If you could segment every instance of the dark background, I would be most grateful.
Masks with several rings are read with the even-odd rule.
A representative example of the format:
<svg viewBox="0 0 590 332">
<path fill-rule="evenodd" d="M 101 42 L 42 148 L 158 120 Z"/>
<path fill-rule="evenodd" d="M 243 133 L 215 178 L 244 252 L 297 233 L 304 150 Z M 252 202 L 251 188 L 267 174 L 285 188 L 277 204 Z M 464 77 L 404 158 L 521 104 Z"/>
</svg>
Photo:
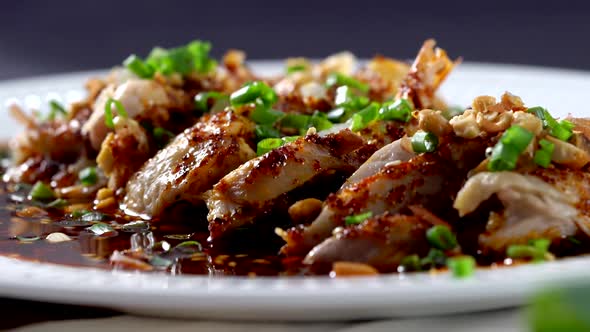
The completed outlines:
<svg viewBox="0 0 590 332">
<path fill-rule="evenodd" d="M 309 1 L 305 0 L 264 2 L 246 1 L 157 1 L 153 0 L 139 1 L 104 0 L 98 1 L 67 0 L 47 1 L 22 0 L 18 1 L 3 1 L 0 7 L 0 79 L 77 70 L 103 68 L 118 64 L 130 53 L 146 55 L 153 45 L 176 46 L 198 38 L 212 41 L 215 55 L 220 56 L 228 47 L 246 50 L 250 58 L 273 58 L 299 55 L 319 57 L 347 48 L 362 58 L 378 53 L 403 58 L 412 58 L 424 38 L 433 37 L 453 56 L 463 55 L 464 60 L 528 64 L 590 69 L 590 2 L 586 1 L 472 1 Z"/>
</svg>

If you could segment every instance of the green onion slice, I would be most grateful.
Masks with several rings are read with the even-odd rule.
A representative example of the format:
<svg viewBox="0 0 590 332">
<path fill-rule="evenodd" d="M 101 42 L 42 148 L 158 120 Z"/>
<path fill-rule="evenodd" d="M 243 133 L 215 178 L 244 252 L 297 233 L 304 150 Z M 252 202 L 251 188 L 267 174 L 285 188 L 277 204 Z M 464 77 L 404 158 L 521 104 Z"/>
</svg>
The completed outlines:
<svg viewBox="0 0 590 332">
<path fill-rule="evenodd" d="M 506 171 L 515 169 L 520 155 L 527 147 L 534 137 L 533 133 L 517 125 L 513 125 L 505 131 L 499 141 L 494 147 L 487 166 L 489 171 Z"/>
<path fill-rule="evenodd" d="M 379 119 L 386 120 L 394 120 L 408 123 L 411 118 L 412 110 L 412 106 L 408 100 L 402 98 L 397 100 L 394 102 L 390 102 L 384 103 L 379 112 Z"/>
<path fill-rule="evenodd" d="M 538 106 L 527 109 L 527 112 L 534 113 L 538 118 L 542 120 L 544 128 L 549 129 L 549 133 L 553 136 L 561 140 L 566 141 L 570 139 L 573 134 L 573 129 L 574 125 L 570 122 L 566 120 L 558 121 L 544 108 Z"/>
<path fill-rule="evenodd" d="M 49 186 L 40 181 L 39 181 L 34 184 L 29 194 L 32 200 L 42 201 L 46 201 L 54 199 L 56 197 L 54 192 L 52 188 Z"/>
<path fill-rule="evenodd" d="M 423 268 L 430 268 L 438 266 L 442 266 L 446 265 L 447 257 L 444 252 L 439 249 L 433 248 L 431 248 L 428 253 L 426 257 L 422 258 L 420 262 Z"/>
<path fill-rule="evenodd" d="M 98 236 L 113 232 L 114 232 L 114 229 L 109 225 L 105 223 L 99 222 L 87 228 L 87 230 L 93 233 Z"/>
<path fill-rule="evenodd" d="M 286 68 L 286 71 L 287 75 L 297 72 L 306 70 L 307 68 L 307 66 L 302 64 L 297 64 L 299 65 L 293 65 Z"/>
<path fill-rule="evenodd" d="M 456 256 L 447 259 L 447 265 L 454 277 L 459 278 L 465 278 L 470 276 L 474 274 L 476 265 L 475 259 L 471 256 Z"/>
<path fill-rule="evenodd" d="M 374 214 L 370 211 L 356 215 L 352 215 L 345 217 L 345 224 L 347 225 L 351 225 L 360 224 L 369 218 Z"/>
<path fill-rule="evenodd" d="M 154 73 L 154 68 L 153 68 L 136 55 L 132 54 L 128 58 L 124 60 L 123 65 L 129 70 L 139 77 L 145 79 L 153 77 Z"/>
<path fill-rule="evenodd" d="M 280 147 L 284 144 L 283 140 L 279 138 L 268 138 L 258 142 L 257 147 L 257 155 L 262 155 L 267 153 L 268 152 Z"/>
<path fill-rule="evenodd" d="M 309 120 L 309 124 L 308 127 L 314 127 L 319 131 L 327 130 L 328 129 L 332 128 L 333 124 L 332 123 L 328 118 L 326 113 L 318 112 L 320 111 L 315 111 Z"/>
<path fill-rule="evenodd" d="M 435 151 L 438 145 L 438 137 L 432 133 L 422 131 L 418 131 L 412 136 L 411 141 L 414 152 L 419 153 L 431 152 Z"/>
<path fill-rule="evenodd" d="M 268 152 L 278 148 L 287 143 L 293 142 L 294 141 L 301 137 L 299 136 L 290 136 L 292 137 L 274 138 L 269 138 L 261 140 L 257 145 L 257 155 L 259 156 L 268 153 Z"/>
<path fill-rule="evenodd" d="M 444 250 L 450 250 L 454 248 L 458 245 L 457 239 L 453 233 L 447 226 L 441 225 L 436 225 L 427 230 L 426 235 L 427 239 L 431 246 L 437 249 Z"/>
<path fill-rule="evenodd" d="M 122 103 L 119 101 L 112 98 L 109 98 L 106 103 L 105 106 L 105 123 L 108 128 L 114 128 L 114 121 L 113 123 L 114 115 L 112 109 L 112 105 L 115 105 L 117 112 L 121 117 L 125 118 L 129 117 Z"/>
<path fill-rule="evenodd" d="M 255 81 L 253 82 L 247 83 L 239 89 L 230 95 L 230 102 L 232 106 L 236 107 L 244 105 L 255 102 L 256 100 L 260 100 L 262 104 L 268 107 L 272 106 L 278 99 L 278 98 L 274 90 L 265 83 L 260 81 Z"/>
<path fill-rule="evenodd" d="M 361 82 L 349 76 L 339 73 L 333 73 L 328 76 L 326 82 L 326 86 L 330 87 L 337 86 L 347 86 L 358 90 L 366 94 L 369 92 L 369 85 Z"/>
<path fill-rule="evenodd" d="M 545 260 L 549 248 L 551 243 L 551 241 L 547 239 L 538 239 L 530 241 L 528 245 L 511 245 L 507 248 L 506 255 L 511 258 L 520 259 L 531 259 L 535 261 L 540 261 Z"/>
<path fill-rule="evenodd" d="M 256 137 L 258 141 L 268 138 L 280 138 L 280 132 L 276 129 L 270 125 L 264 125 L 258 124 L 260 125 L 256 125 L 255 130 Z"/>
<path fill-rule="evenodd" d="M 58 102 L 54 100 L 49 101 L 50 111 L 48 117 L 50 121 L 55 119 L 56 118 L 58 114 L 63 116 L 68 114 L 66 113 L 68 113 L 64 106 L 62 105 Z"/>
<path fill-rule="evenodd" d="M 16 240 L 17 239 L 21 242 L 25 243 L 29 243 L 37 241 L 41 239 L 39 236 L 29 236 L 31 237 L 25 236 L 16 236 Z"/>
<path fill-rule="evenodd" d="M 256 106 L 250 115 L 250 119 L 252 119 L 255 123 L 260 124 L 272 125 L 273 124 L 284 116 L 284 113 L 270 108 L 263 104 L 257 101 Z"/>
<path fill-rule="evenodd" d="M 541 148 L 536 151 L 533 159 L 536 164 L 542 167 L 546 168 L 550 165 L 555 146 L 554 144 L 547 140 L 542 139 L 538 142 Z"/>
<path fill-rule="evenodd" d="M 202 245 L 197 241 L 192 240 L 194 241 L 185 241 L 175 246 L 176 247 L 173 248 L 186 254 L 191 254 L 197 252 L 201 252 L 202 250 Z"/>
<path fill-rule="evenodd" d="M 85 186 L 90 186 L 96 184 L 98 180 L 98 175 L 96 167 L 87 167 L 83 169 L 78 173 L 78 177 L 81 183 Z"/>
<path fill-rule="evenodd" d="M 379 104 L 373 102 L 368 106 L 352 116 L 351 121 L 350 129 L 355 132 L 361 130 L 365 128 L 372 122 L 376 120 L 378 115 L 379 109 Z"/>
<path fill-rule="evenodd" d="M 196 109 L 203 112 L 208 112 L 211 110 L 209 106 L 209 101 L 212 100 L 214 101 L 213 106 L 219 101 L 223 101 L 228 100 L 228 96 L 222 93 L 214 91 L 209 91 L 207 92 L 202 92 L 197 94 L 194 99 Z"/>
<path fill-rule="evenodd" d="M 415 254 L 407 256 L 405 256 L 400 262 L 400 267 L 402 267 L 401 271 L 398 272 L 416 271 L 420 271 L 421 269 L 421 265 L 419 256 Z"/>
</svg>

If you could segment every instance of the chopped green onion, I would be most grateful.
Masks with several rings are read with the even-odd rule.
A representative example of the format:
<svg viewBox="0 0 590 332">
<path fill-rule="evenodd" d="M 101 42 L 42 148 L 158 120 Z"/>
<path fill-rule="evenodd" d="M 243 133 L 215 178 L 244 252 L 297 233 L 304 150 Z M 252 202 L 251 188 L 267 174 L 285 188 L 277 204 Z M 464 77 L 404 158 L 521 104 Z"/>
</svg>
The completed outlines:
<svg viewBox="0 0 590 332">
<path fill-rule="evenodd" d="M 256 137 L 258 141 L 268 138 L 280 138 L 280 132 L 276 129 L 270 125 L 262 125 L 258 124 L 260 125 L 256 125 L 255 130 Z"/>
<path fill-rule="evenodd" d="M 29 194 L 32 200 L 42 201 L 46 201 L 54 199 L 56 197 L 54 192 L 52 188 L 49 186 L 40 181 L 39 181 L 34 184 Z"/>
<path fill-rule="evenodd" d="M 373 102 L 370 105 L 353 115 L 351 119 L 351 124 L 350 129 L 355 132 L 361 130 L 365 128 L 372 122 L 377 119 L 377 117 L 379 110 L 379 104 Z"/>
<path fill-rule="evenodd" d="M 536 239 L 529 241 L 529 244 L 534 247 L 545 252 L 548 252 L 551 242 L 550 240 L 543 238 L 539 238 L 541 239 Z"/>
<path fill-rule="evenodd" d="M 150 227 L 148 223 L 142 220 L 138 220 L 140 221 L 132 221 L 121 226 L 121 230 L 125 231 L 126 232 L 138 232 L 145 231 L 149 230 Z"/>
<path fill-rule="evenodd" d="M 188 75 L 194 71 L 205 74 L 213 70 L 217 64 L 215 60 L 209 57 L 209 52 L 211 48 L 211 43 L 196 40 L 184 46 L 168 49 L 156 47 L 152 50 L 145 61 L 134 55 L 129 56 L 124 62 L 124 65 L 131 71 L 141 78 L 151 78 L 157 72 L 167 75 L 177 73 L 184 75 Z"/>
<path fill-rule="evenodd" d="M 439 249 L 433 248 L 431 248 L 426 257 L 422 258 L 420 262 L 423 268 L 430 268 L 438 266 L 442 266 L 446 265 L 447 257 L 444 252 Z"/>
<path fill-rule="evenodd" d="M 551 243 L 548 239 L 538 239 L 537 240 L 531 241 L 529 245 L 511 245 L 507 248 L 506 255 L 511 258 L 520 259 L 532 259 L 535 261 L 540 261 L 544 260 L 548 252 L 549 247 Z"/>
<path fill-rule="evenodd" d="M 114 128 L 114 120 L 113 122 L 114 117 L 112 109 L 112 105 L 114 104 L 116 108 L 118 113 L 121 117 L 125 118 L 129 117 L 122 103 L 119 101 L 112 98 L 109 98 L 106 103 L 105 106 L 105 123 L 108 128 Z"/>
<path fill-rule="evenodd" d="M 399 99 L 392 103 L 393 102 L 384 103 L 379 112 L 379 119 L 388 120 L 395 120 L 399 121 L 408 122 L 411 118 L 412 110 L 412 106 L 407 100 L 402 98 L 403 99 Z"/>
<path fill-rule="evenodd" d="M 282 139 L 278 138 L 268 138 L 260 141 L 257 145 L 257 155 L 260 156 L 267 153 L 268 152 L 280 147 L 285 143 Z"/>
<path fill-rule="evenodd" d="M 58 198 L 54 200 L 45 205 L 46 208 L 49 208 L 60 209 L 68 205 L 68 201 L 64 199 L 60 198 Z"/>
<path fill-rule="evenodd" d="M 274 90 L 265 83 L 260 81 L 255 81 L 246 84 L 242 87 L 230 95 L 230 102 L 232 106 L 236 107 L 255 102 L 256 100 L 260 100 L 265 107 L 270 107 L 276 102 L 278 98 Z"/>
<path fill-rule="evenodd" d="M 87 230 L 99 236 L 105 234 L 109 233 L 114 232 L 114 229 L 109 225 L 105 223 L 99 222 L 87 228 Z"/>
<path fill-rule="evenodd" d="M 193 67 L 197 72 L 202 73 L 208 73 L 215 69 L 217 62 L 208 55 L 211 49 L 211 45 L 209 42 L 196 40 L 188 44 L 186 48 L 191 54 L 193 58 Z"/>
<path fill-rule="evenodd" d="M 359 110 L 369 105 L 370 101 L 368 97 L 362 96 L 357 96 L 352 93 L 351 89 L 347 86 L 342 86 L 336 89 L 335 103 L 337 107 L 341 107 L 352 110 Z"/>
<path fill-rule="evenodd" d="M 435 151 L 438 145 L 438 140 L 437 136 L 430 132 L 418 131 L 412 136 L 411 141 L 414 152 L 418 153 L 431 152 Z"/>
<path fill-rule="evenodd" d="M 181 251 L 181 252 L 189 254 L 202 251 L 202 245 L 197 241 L 185 241 L 181 243 L 174 247 L 174 249 Z"/>
<path fill-rule="evenodd" d="M 91 211 L 83 209 L 81 210 L 77 210 L 73 212 L 72 212 L 71 216 L 74 218 L 79 218 L 86 214 L 91 213 Z"/>
<path fill-rule="evenodd" d="M 542 167 L 546 168 L 550 165 L 555 146 L 554 144 L 547 140 L 542 139 L 538 142 L 541 148 L 536 151 L 534 157 L 534 162 L 538 165 Z"/>
<path fill-rule="evenodd" d="M 419 256 L 415 254 L 407 256 L 405 256 L 401 261 L 399 265 L 402 267 L 402 271 L 397 270 L 400 272 L 415 271 L 420 271 L 421 269 L 421 265 Z"/>
<path fill-rule="evenodd" d="M 458 245 L 456 237 L 448 227 L 443 225 L 436 225 L 427 230 L 426 237 L 431 246 L 437 249 L 444 250 L 450 250 L 454 248 Z"/>
<path fill-rule="evenodd" d="M 590 287 L 586 281 L 580 281 L 576 282 L 563 282 L 557 286 L 539 288 L 535 295 L 530 300 L 529 310 L 527 310 L 530 329 L 531 332 L 569 332 L 590 331 L 590 318 L 587 313 L 590 311 Z"/>
<path fill-rule="evenodd" d="M 307 66 L 302 64 L 297 64 L 299 65 L 294 65 L 287 67 L 286 71 L 287 75 L 297 72 L 306 70 L 307 68 Z"/>
<path fill-rule="evenodd" d="M 200 111 L 205 112 L 210 111 L 209 104 L 209 100 L 214 100 L 214 105 L 217 101 L 227 99 L 227 95 L 219 92 L 213 91 L 208 92 L 202 92 L 197 94 L 194 99 L 195 103 L 195 108 Z"/>
<path fill-rule="evenodd" d="M 50 111 L 48 117 L 49 120 L 54 120 L 58 114 L 65 115 L 67 115 L 67 112 L 63 105 L 62 105 L 58 102 L 54 100 L 49 101 Z"/>
<path fill-rule="evenodd" d="M 369 85 L 361 82 L 349 76 L 339 73 L 333 73 L 328 76 L 326 83 L 327 87 L 340 86 L 347 86 L 358 90 L 364 93 L 369 93 Z"/>
<path fill-rule="evenodd" d="M 352 215 L 345 217 L 345 224 L 347 225 L 351 225 L 360 224 L 369 218 L 373 215 L 371 211 L 355 215 Z"/>
<path fill-rule="evenodd" d="M 281 127 L 293 128 L 300 129 L 307 129 L 310 121 L 310 116 L 302 114 L 292 113 L 290 113 L 285 115 L 285 116 L 281 118 L 280 123 Z"/>
<path fill-rule="evenodd" d="M 517 125 L 513 125 L 505 131 L 499 141 L 494 147 L 487 166 L 489 171 L 500 171 L 513 170 L 516 166 L 520 154 L 525 150 L 532 140 L 534 136 L 531 132 Z"/>
<path fill-rule="evenodd" d="M 519 151 L 524 151 L 533 139 L 534 134 L 526 129 L 517 125 L 513 125 L 505 131 L 501 138 L 501 142 L 506 145 L 510 145 L 515 149 Z"/>
<path fill-rule="evenodd" d="M 81 183 L 85 186 L 90 186 L 96 184 L 98 180 L 98 176 L 97 172 L 96 167 L 87 167 L 82 170 L 78 173 L 78 177 Z"/>
<path fill-rule="evenodd" d="M 154 69 L 150 65 L 146 64 L 143 60 L 136 55 L 132 54 L 125 61 L 124 59 L 123 65 L 129 70 L 139 77 L 145 79 L 153 77 L 154 73 Z"/>
<path fill-rule="evenodd" d="M 269 138 L 261 140 L 257 145 L 257 155 L 259 156 L 282 146 L 285 144 L 290 143 L 300 138 L 300 136 L 289 136 L 291 137 L 275 138 Z"/>
<path fill-rule="evenodd" d="M 90 211 L 90 212 L 83 214 L 80 218 L 80 220 L 88 222 L 100 221 L 104 221 L 110 218 L 109 217 L 109 216 L 103 213 L 96 211 Z"/>
<path fill-rule="evenodd" d="M 284 116 L 284 113 L 279 111 L 268 108 L 262 104 L 258 104 L 255 108 L 250 115 L 250 119 L 252 119 L 255 123 L 260 124 L 272 125 L 273 124 Z"/>
<path fill-rule="evenodd" d="M 527 109 L 527 112 L 534 113 L 538 118 L 542 120 L 544 128 L 549 129 L 549 133 L 553 136 L 561 140 L 566 141 L 570 139 L 573 134 L 574 125 L 570 122 L 566 120 L 563 120 L 559 122 L 544 108 L 538 106 Z"/>
<path fill-rule="evenodd" d="M 328 118 L 326 114 L 318 111 L 315 111 L 309 120 L 309 124 L 308 127 L 313 127 L 317 129 L 315 130 L 321 131 L 326 130 L 332 128 L 333 124 L 332 123 Z"/>
<path fill-rule="evenodd" d="M 471 276 L 474 273 L 476 264 L 475 259 L 471 256 L 457 256 L 455 257 L 448 258 L 447 263 L 448 268 L 450 269 L 454 277 L 459 278 L 463 278 Z"/>
<path fill-rule="evenodd" d="M 21 242 L 25 243 L 29 243 L 37 241 L 41 239 L 39 236 L 33 236 L 29 237 L 25 236 L 16 236 L 17 239 Z"/>
<path fill-rule="evenodd" d="M 190 239 L 193 235 L 195 233 L 189 233 L 187 234 L 168 234 L 163 236 L 166 238 L 176 240 L 186 240 Z"/>
</svg>

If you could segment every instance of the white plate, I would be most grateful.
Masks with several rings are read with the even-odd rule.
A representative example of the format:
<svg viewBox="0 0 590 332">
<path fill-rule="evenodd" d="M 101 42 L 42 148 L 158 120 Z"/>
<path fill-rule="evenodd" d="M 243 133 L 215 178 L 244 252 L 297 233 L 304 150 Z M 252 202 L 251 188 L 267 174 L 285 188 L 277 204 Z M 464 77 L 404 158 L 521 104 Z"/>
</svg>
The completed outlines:
<svg viewBox="0 0 590 332">
<path fill-rule="evenodd" d="M 145 315 L 223 319 L 270 320 L 344 320 L 454 313 L 498 308 L 522 304 L 534 290 L 551 283 L 562 283 L 590 277 L 590 257 L 580 257 L 542 264 L 532 264 L 507 268 L 478 270 L 474 277 L 466 280 L 456 280 L 444 273 L 436 275 L 418 274 L 404 276 L 392 275 L 367 278 L 330 279 L 326 277 L 292 278 L 259 278 L 187 276 L 175 276 L 109 271 L 26 262 L 0 256 L 0 296 L 65 303 L 102 306 Z M 570 112 L 581 117 L 589 113 L 579 105 L 586 105 L 585 97 L 590 89 L 590 73 L 556 69 L 484 64 L 463 64 L 453 73 L 443 89 L 443 95 L 454 104 L 467 105 L 473 97 L 482 94 L 498 96 L 506 90 L 521 96 L 528 105 L 543 105 L 556 115 L 563 116 Z M 16 102 L 28 107 L 38 107 L 53 99 L 68 101 L 76 100 L 83 95 L 80 88 L 91 72 L 51 76 L 0 83 L 0 105 Z M 15 134 L 16 127 L 4 111 L 0 116 L 0 138 Z M 276 62 L 257 62 L 254 67 L 260 72 L 278 71 L 282 66 Z"/>
</svg>

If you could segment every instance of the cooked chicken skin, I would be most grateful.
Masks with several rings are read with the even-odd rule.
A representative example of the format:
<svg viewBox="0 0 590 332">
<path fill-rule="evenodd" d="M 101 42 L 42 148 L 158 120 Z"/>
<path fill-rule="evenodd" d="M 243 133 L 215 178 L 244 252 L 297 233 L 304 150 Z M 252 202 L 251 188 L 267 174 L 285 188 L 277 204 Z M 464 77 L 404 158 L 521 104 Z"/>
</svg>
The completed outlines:
<svg viewBox="0 0 590 332">
<path fill-rule="evenodd" d="M 209 209 L 208 219 L 211 238 L 217 238 L 227 231 L 251 222 L 258 216 L 271 208 L 275 199 L 284 194 L 302 185 L 316 176 L 330 170 L 335 170 L 352 167 L 342 157 L 360 147 L 363 143 L 363 139 L 346 128 L 338 133 L 322 136 L 311 134 L 269 152 L 242 165 L 219 181 L 208 194 L 207 205 Z"/>
<path fill-rule="evenodd" d="M 444 104 L 436 96 L 436 91 L 459 61 L 452 62 L 443 49 L 435 48 L 436 43 L 432 38 L 425 41 L 414 61 L 407 76 L 401 85 L 398 95 L 412 101 L 416 109 L 423 109 L 428 108 L 439 109 L 443 109 Z"/>
<path fill-rule="evenodd" d="M 415 254 L 422 256 L 428 252 L 429 246 L 424 232 L 432 225 L 414 216 L 394 215 L 386 213 L 367 220 L 361 224 L 346 228 L 335 232 L 336 234 L 315 247 L 308 253 L 304 260 L 305 264 L 330 264 L 341 261 L 365 263 L 377 268 L 382 271 L 393 271 L 405 256 Z"/>
<path fill-rule="evenodd" d="M 201 121 L 179 135 L 169 144 L 152 158 L 146 162 L 143 166 L 129 181 L 126 188 L 127 193 L 123 201 L 126 213 L 150 217 L 158 216 L 168 207 L 177 202 L 186 201 L 195 205 L 201 204 L 204 200 L 203 193 L 208 190 L 221 178 L 229 172 L 248 160 L 255 157 L 255 153 L 249 145 L 253 135 L 253 122 L 230 111 L 225 111 L 212 115 L 203 117 Z"/>
<path fill-rule="evenodd" d="M 491 213 L 486 232 L 480 236 L 479 241 L 481 248 L 486 252 L 504 253 L 507 247 L 512 244 L 527 244 L 529 240 L 544 238 L 556 243 L 568 236 L 572 236 L 579 232 L 587 233 L 590 228 L 590 219 L 586 201 L 590 198 L 590 177 L 585 173 L 560 170 L 555 168 L 538 171 L 533 174 L 522 174 L 511 172 L 480 173 L 470 178 L 458 194 L 454 206 L 462 216 L 476 210 L 478 206 L 493 195 L 497 196 L 503 206 L 503 210 Z"/>
<path fill-rule="evenodd" d="M 165 119 L 169 116 L 166 110 L 181 106 L 181 100 L 168 91 L 166 87 L 155 80 L 130 79 L 118 86 L 110 85 L 103 89 L 94 104 L 92 114 L 86 123 L 82 126 L 82 134 L 88 137 L 92 147 L 98 151 L 108 132 L 112 131 L 105 125 L 105 106 L 109 98 L 120 101 L 128 115 L 131 119 L 160 117 Z M 116 107 L 112 107 L 114 116 L 117 112 Z"/>
<path fill-rule="evenodd" d="M 451 204 L 453 191 L 460 188 L 468 170 L 475 165 L 485 150 L 485 144 L 481 141 L 466 142 L 462 141 L 452 142 L 446 147 L 441 147 L 437 154 L 423 154 L 412 158 L 413 154 L 409 153 L 402 147 L 402 139 L 385 147 L 371 158 L 351 177 L 353 181 L 348 180 L 338 193 L 329 196 L 321 213 L 310 226 L 293 228 L 281 236 L 288 243 L 282 248 L 282 252 L 288 254 L 303 254 L 331 235 L 334 228 L 344 225 L 344 217 L 370 211 L 374 215 L 389 212 L 395 214 L 413 204 L 421 204 L 428 208 L 439 207 Z M 388 156 L 392 161 L 384 164 L 381 168 L 373 167 L 373 162 L 379 167 Z"/>
</svg>

